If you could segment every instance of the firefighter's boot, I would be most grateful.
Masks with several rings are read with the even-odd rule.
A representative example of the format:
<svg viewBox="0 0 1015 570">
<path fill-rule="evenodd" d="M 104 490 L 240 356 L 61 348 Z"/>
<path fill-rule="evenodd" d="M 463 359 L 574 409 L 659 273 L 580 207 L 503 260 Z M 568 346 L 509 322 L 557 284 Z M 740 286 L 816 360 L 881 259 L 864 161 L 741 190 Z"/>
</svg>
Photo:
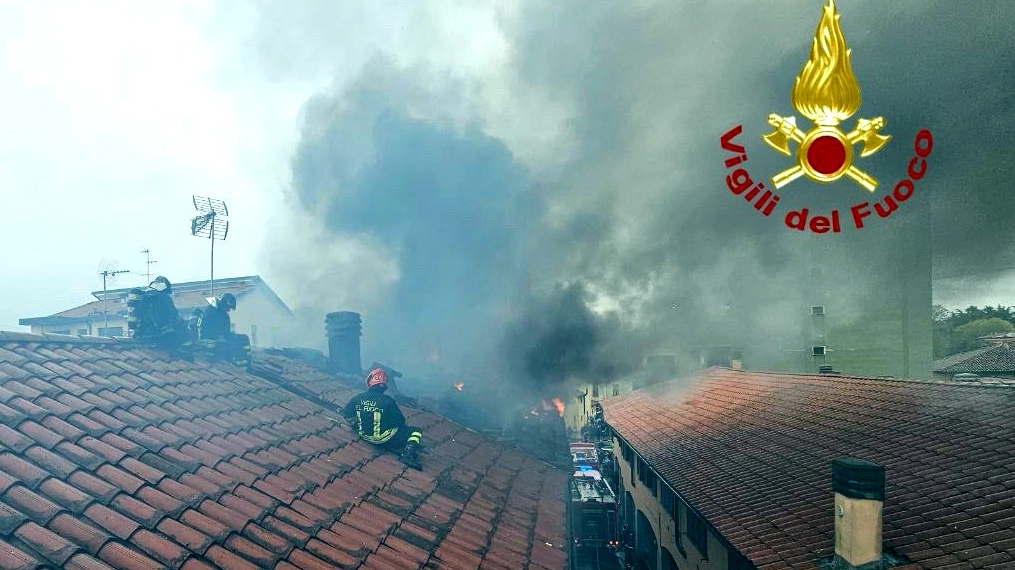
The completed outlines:
<svg viewBox="0 0 1015 570">
<path fill-rule="evenodd" d="M 422 471 L 422 466 L 419 459 L 419 444 L 415 443 L 407 443 L 400 455 L 399 460 L 404 464 L 416 470 Z"/>
</svg>

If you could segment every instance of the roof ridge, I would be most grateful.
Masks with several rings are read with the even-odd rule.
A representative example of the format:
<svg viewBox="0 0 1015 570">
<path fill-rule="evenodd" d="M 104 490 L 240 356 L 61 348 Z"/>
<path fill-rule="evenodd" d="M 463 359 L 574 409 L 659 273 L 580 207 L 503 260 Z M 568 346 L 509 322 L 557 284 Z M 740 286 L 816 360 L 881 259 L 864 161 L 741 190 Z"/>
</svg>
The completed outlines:
<svg viewBox="0 0 1015 570">
<path fill-rule="evenodd" d="M 931 379 L 903 378 L 882 378 L 858 376 L 852 376 L 837 374 L 832 375 L 824 374 L 794 373 L 786 373 L 767 371 L 739 371 L 724 367 L 711 367 L 731 372 L 794 378 L 832 378 L 864 381 L 878 383 L 895 383 L 911 385 L 960 387 L 965 388 L 1003 388 L 1012 389 L 1014 385 L 992 384 L 978 384 L 974 382 L 944 382 Z M 708 368 L 701 372 L 708 372 Z"/>
</svg>

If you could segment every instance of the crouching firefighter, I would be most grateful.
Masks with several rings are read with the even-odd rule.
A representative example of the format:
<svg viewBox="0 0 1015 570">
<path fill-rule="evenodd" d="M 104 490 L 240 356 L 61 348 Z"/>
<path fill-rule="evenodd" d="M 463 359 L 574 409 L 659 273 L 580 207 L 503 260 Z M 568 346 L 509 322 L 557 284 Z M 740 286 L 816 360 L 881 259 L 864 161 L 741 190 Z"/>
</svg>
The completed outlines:
<svg viewBox="0 0 1015 570">
<path fill-rule="evenodd" d="M 374 369 L 369 375 L 366 382 L 368 390 L 352 398 L 343 409 L 343 414 L 350 426 L 356 430 L 360 438 L 369 443 L 388 451 L 400 453 L 399 461 L 417 470 L 422 470 L 419 458 L 420 443 L 422 435 L 419 428 L 407 426 L 405 418 L 394 399 L 384 393 L 388 386 L 388 377 L 383 369 Z"/>
<path fill-rule="evenodd" d="M 168 349 L 179 348 L 185 341 L 184 325 L 172 299 L 172 285 L 166 277 L 158 276 L 148 287 L 131 290 L 128 295 L 128 327 L 135 339 Z"/>
<path fill-rule="evenodd" d="M 209 347 L 216 356 L 226 359 L 237 365 L 245 365 L 250 363 L 250 343 L 247 335 L 233 333 L 229 311 L 235 310 L 237 305 L 235 296 L 230 293 L 224 293 L 215 299 L 214 304 L 207 308 L 195 325 L 198 329 L 199 339 L 203 345 Z"/>
</svg>

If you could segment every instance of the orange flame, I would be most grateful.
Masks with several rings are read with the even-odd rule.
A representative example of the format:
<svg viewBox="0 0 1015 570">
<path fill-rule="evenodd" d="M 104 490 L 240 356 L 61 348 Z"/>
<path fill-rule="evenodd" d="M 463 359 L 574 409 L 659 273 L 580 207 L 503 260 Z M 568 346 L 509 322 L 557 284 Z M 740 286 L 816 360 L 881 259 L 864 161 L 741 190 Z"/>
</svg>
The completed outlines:
<svg viewBox="0 0 1015 570">
<path fill-rule="evenodd" d="M 464 387 L 464 382 L 460 382 L 454 385 L 457 391 L 463 391 Z"/>
<path fill-rule="evenodd" d="M 851 67 L 851 53 L 839 24 L 839 14 L 832 0 L 825 7 L 814 37 L 810 57 L 797 77 L 792 94 L 792 103 L 801 114 L 818 124 L 835 126 L 857 112 L 861 103 L 860 87 Z"/>
<path fill-rule="evenodd" d="M 563 401 L 559 398 L 554 398 L 552 401 L 559 415 L 559 416 L 563 417 L 565 412 L 565 405 Z"/>
</svg>

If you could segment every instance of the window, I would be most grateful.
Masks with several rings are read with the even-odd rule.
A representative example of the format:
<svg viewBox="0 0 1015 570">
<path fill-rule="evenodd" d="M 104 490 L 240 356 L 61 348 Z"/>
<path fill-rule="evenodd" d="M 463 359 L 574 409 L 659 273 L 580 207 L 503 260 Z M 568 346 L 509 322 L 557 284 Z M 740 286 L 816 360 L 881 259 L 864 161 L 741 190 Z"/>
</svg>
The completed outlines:
<svg viewBox="0 0 1015 570">
<path fill-rule="evenodd" d="M 728 570 L 755 570 L 754 564 L 752 563 L 737 551 L 730 551 L 729 554 Z"/>
<path fill-rule="evenodd" d="M 673 528 L 675 544 L 678 552 L 685 558 L 688 557 L 681 538 L 682 533 L 680 513 L 681 509 L 680 505 L 683 505 L 683 511 L 686 513 L 691 511 L 678 497 L 674 496 L 673 505 L 673 514 L 674 526 Z"/>
<path fill-rule="evenodd" d="M 638 478 L 649 490 L 653 496 L 657 496 L 657 478 L 655 474 L 644 460 L 639 458 L 638 461 Z"/>
<path fill-rule="evenodd" d="M 692 509 L 687 509 L 687 535 L 689 539 L 704 559 L 708 559 L 707 546 L 707 531 L 705 521 L 700 517 Z"/>
<path fill-rule="evenodd" d="M 631 471 L 630 483 L 633 489 L 635 486 L 635 466 L 633 462 L 633 450 L 629 445 L 618 437 L 618 443 L 620 448 L 621 456 L 630 467 Z M 621 477 L 622 479 L 622 472 Z"/>
<path fill-rule="evenodd" d="M 100 327 L 98 330 L 98 336 L 111 337 L 118 337 L 123 335 L 123 326 L 118 326 L 116 327 L 112 327 L 106 328 Z"/>
<path fill-rule="evenodd" d="M 631 463 L 633 459 L 633 451 L 631 447 L 624 442 L 621 442 L 621 449 L 623 458 L 629 463 Z"/>
<path fill-rule="evenodd" d="M 620 391 L 618 383 L 614 383 L 612 386 L 612 396 L 617 397 L 615 396 L 619 396 Z"/>
<path fill-rule="evenodd" d="M 667 484 L 663 483 L 661 486 L 661 503 L 666 513 L 675 520 L 677 511 L 676 506 L 676 496 L 673 490 Z"/>
<path fill-rule="evenodd" d="M 86 336 L 88 335 L 88 329 L 86 328 L 79 328 L 81 329 L 77 329 L 77 335 Z"/>
<path fill-rule="evenodd" d="M 250 325 L 250 343 L 253 347 L 257 345 L 257 325 Z"/>
</svg>

